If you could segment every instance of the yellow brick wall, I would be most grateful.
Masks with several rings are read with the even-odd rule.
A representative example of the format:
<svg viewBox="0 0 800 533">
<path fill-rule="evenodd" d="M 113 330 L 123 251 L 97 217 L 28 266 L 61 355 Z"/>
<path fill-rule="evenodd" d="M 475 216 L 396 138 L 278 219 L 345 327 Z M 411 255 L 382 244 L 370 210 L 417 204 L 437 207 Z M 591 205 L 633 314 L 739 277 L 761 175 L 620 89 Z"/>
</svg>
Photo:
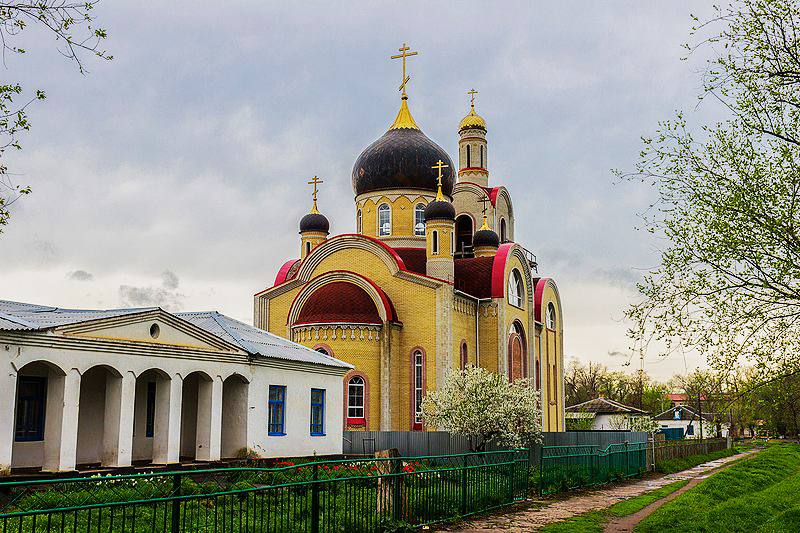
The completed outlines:
<svg viewBox="0 0 800 533">
<path fill-rule="evenodd" d="M 385 203 L 389 204 L 391 208 L 391 217 L 392 227 L 391 236 L 414 236 L 414 209 L 417 204 L 426 205 L 432 198 L 428 198 L 427 195 L 401 195 L 393 200 L 389 197 L 395 197 L 390 190 L 384 194 L 370 195 L 363 199 L 362 216 L 363 234 L 374 237 L 378 236 L 377 227 L 377 210 L 380 204 Z"/>
<path fill-rule="evenodd" d="M 460 369 L 460 353 L 462 341 L 466 341 L 469 364 L 476 365 L 475 322 L 475 315 L 454 309 L 452 316 L 452 349 L 451 368 Z M 473 309 L 476 304 L 472 303 Z"/>
<path fill-rule="evenodd" d="M 543 339 L 542 368 L 542 402 L 544 413 L 544 426 L 546 431 L 564 431 L 564 421 L 562 417 L 564 402 L 561 384 L 563 383 L 563 352 L 561 354 L 563 327 L 557 318 L 556 330 L 550 330 L 544 327 L 542 331 Z M 542 320 L 544 321 L 548 304 L 552 302 L 558 312 L 559 303 L 558 296 L 551 287 L 547 286 L 542 296 Z M 555 381 L 553 378 L 554 374 L 553 365 L 555 365 Z"/>
<path fill-rule="evenodd" d="M 480 366 L 492 372 L 498 372 L 497 356 L 498 352 L 498 342 L 497 331 L 499 318 L 497 314 L 498 306 L 503 304 L 502 299 L 492 299 L 490 302 L 482 303 L 479 320 L 480 362 Z"/>
</svg>

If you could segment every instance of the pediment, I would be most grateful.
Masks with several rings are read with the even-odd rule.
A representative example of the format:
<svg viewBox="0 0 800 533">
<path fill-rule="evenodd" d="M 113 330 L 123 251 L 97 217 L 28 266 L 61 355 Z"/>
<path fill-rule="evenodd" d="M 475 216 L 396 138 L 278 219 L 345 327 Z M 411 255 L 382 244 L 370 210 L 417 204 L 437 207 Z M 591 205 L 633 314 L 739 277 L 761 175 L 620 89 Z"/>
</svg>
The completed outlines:
<svg viewBox="0 0 800 533">
<path fill-rule="evenodd" d="M 123 316 L 93 320 L 55 328 L 53 332 L 64 336 L 150 344 L 189 347 L 195 349 L 230 352 L 240 351 L 238 347 L 227 342 L 197 326 L 161 310 L 155 310 Z"/>
</svg>

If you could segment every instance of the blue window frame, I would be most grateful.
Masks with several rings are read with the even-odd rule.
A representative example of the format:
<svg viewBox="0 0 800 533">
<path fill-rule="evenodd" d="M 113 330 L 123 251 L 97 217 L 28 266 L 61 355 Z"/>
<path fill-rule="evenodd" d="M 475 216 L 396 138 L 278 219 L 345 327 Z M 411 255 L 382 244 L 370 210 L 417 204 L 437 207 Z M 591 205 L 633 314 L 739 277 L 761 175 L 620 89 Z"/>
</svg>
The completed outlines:
<svg viewBox="0 0 800 533">
<path fill-rule="evenodd" d="M 45 401 L 47 382 L 45 377 L 20 376 L 18 380 L 17 403 L 15 431 L 15 441 L 40 441 L 44 439 Z"/>
<path fill-rule="evenodd" d="M 310 429 L 310 434 L 313 436 L 321 436 L 325 435 L 324 428 L 325 404 L 325 389 L 311 389 L 311 406 Z"/>
<path fill-rule="evenodd" d="M 154 435 L 155 408 L 156 402 L 156 382 L 151 381 L 147 383 L 146 410 L 146 420 L 145 437 L 152 438 Z"/>
<path fill-rule="evenodd" d="M 285 435 L 285 408 L 286 386 L 270 385 L 269 387 L 268 434 L 274 436 L 278 436 Z"/>
</svg>

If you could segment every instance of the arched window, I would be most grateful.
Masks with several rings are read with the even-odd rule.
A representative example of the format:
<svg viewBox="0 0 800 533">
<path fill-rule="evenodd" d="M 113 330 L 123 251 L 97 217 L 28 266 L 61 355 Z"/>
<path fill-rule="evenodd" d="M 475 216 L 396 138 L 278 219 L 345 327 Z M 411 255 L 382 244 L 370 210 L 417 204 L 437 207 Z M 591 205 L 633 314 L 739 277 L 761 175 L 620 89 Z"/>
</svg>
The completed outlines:
<svg viewBox="0 0 800 533">
<path fill-rule="evenodd" d="M 471 165 L 471 148 L 469 144 L 467 144 L 466 147 L 466 167 L 470 167 Z"/>
<path fill-rule="evenodd" d="M 550 302 L 547 307 L 546 316 L 546 326 L 548 329 L 555 330 L 556 328 L 556 311 L 554 306 L 552 302 Z"/>
<path fill-rule="evenodd" d="M 438 247 L 439 249 L 438 238 L 438 231 L 434 230 L 431 237 L 432 241 L 431 248 L 432 246 L 432 254 L 438 254 L 439 252 Z"/>
<path fill-rule="evenodd" d="M 311 244 L 308 240 L 306 243 L 306 255 L 310 254 L 311 250 Z"/>
<path fill-rule="evenodd" d="M 413 429 L 418 430 L 422 429 L 421 407 L 424 391 L 424 353 L 420 350 L 414 350 L 412 353 L 412 366 L 413 376 L 412 391 Z"/>
<path fill-rule="evenodd" d="M 328 351 L 328 350 L 322 347 L 318 347 L 314 350 L 316 351 L 323 354 L 330 356 L 331 355 Z"/>
<path fill-rule="evenodd" d="M 467 345 L 464 341 L 461 346 L 460 355 L 460 369 L 463 370 L 466 368 L 468 361 L 468 350 Z"/>
<path fill-rule="evenodd" d="M 454 255 L 455 253 L 455 232 L 451 232 L 450 247 L 450 254 Z"/>
<path fill-rule="evenodd" d="M 509 381 L 513 381 L 528 376 L 527 367 L 527 358 L 526 341 L 523 327 L 519 322 L 514 321 L 509 331 L 508 348 L 508 369 Z"/>
<path fill-rule="evenodd" d="M 378 214 L 379 236 L 386 236 L 391 235 L 391 214 L 389 205 L 384 203 L 379 206 L 378 210 Z"/>
<path fill-rule="evenodd" d="M 523 307 L 523 302 L 525 294 L 521 276 L 518 270 L 514 268 L 511 272 L 508 283 L 508 300 L 510 304 L 519 307 Z"/>
<path fill-rule="evenodd" d="M 507 242 L 508 239 L 507 236 L 506 222 L 504 218 L 500 218 L 500 237 L 501 243 Z"/>
<path fill-rule="evenodd" d="M 359 235 L 363 233 L 362 210 L 361 209 L 358 209 L 357 214 L 357 226 L 356 231 Z"/>
<path fill-rule="evenodd" d="M 484 146 L 482 145 L 480 145 L 480 167 L 483 168 L 484 168 Z"/>
<path fill-rule="evenodd" d="M 417 236 L 425 236 L 425 221 L 424 216 L 425 204 L 417 204 L 415 208 L 414 217 L 414 234 Z"/>
<path fill-rule="evenodd" d="M 359 421 L 363 421 L 365 417 L 365 382 L 363 377 L 359 376 L 354 376 L 348 381 L 347 394 L 347 419 L 356 419 Z"/>
</svg>

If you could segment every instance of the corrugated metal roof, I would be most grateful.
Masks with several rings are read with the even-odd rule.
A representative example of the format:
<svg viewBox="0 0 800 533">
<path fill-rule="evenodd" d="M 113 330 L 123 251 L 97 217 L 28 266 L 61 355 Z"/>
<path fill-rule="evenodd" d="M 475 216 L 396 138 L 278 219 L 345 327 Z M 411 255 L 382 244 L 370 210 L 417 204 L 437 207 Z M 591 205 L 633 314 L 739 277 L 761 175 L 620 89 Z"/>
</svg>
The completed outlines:
<svg viewBox="0 0 800 533">
<path fill-rule="evenodd" d="M 648 414 L 644 411 L 634 407 L 625 405 L 615 401 L 603 398 L 597 398 L 575 405 L 567 407 L 564 411 L 573 412 L 609 413 Z"/>
<path fill-rule="evenodd" d="M 157 307 L 102 310 L 90 310 L 68 309 L 9 301 L 0 300 L 0 330 L 25 330 L 32 331 L 73 324 L 94 320 L 157 310 Z"/>
<path fill-rule="evenodd" d="M 191 323 L 228 342 L 239 346 L 250 354 L 273 358 L 347 368 L 353 368 L 350 364 L 298 344 L 281 337 L 213 311 L 203 312 L 173 313 L 178 317 Z"/>
</svg>

